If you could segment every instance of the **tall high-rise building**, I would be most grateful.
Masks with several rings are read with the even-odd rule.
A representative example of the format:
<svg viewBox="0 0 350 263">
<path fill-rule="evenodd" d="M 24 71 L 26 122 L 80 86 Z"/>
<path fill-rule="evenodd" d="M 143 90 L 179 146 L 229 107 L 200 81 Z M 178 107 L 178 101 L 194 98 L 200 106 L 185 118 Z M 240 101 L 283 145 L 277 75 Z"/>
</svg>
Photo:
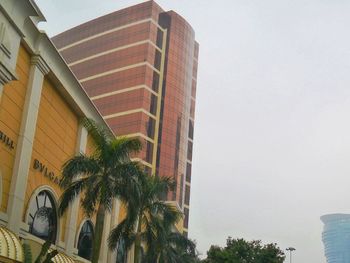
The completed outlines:
<svg viewBox="0 0 350 263">
<path fill-rule="evenodd" d="M 165 11 L 153 1 L 149 1 L 114 12 L 87 22 L 62 33 L 54 37 L 53 41 L 72 70 L 113 131 L 118 135 L 137 137 L 144 141 L 144 149 L 137 157 L 147 168 L 149 173 L 175 178 L 176 189 L 168 195 L 167 200 L 172 202 L 184 212 L 183 230 L 187 234 L 190 194 L 193 138 L 197 75 L 198 55 L 199 46 L 195 39 L 195 32 L 185 19 L 173 11 Z"/>
<path fill-rule="evenodd" d="M 322 235 L 322 239 L 324 244 L 325 250 L 325 255 L 327 259 L 327 263 L 350 263 L 350 214 L 329 214 L 321 217 L 321 220 L 324 224 L 324 229 Z"/>
</svg>

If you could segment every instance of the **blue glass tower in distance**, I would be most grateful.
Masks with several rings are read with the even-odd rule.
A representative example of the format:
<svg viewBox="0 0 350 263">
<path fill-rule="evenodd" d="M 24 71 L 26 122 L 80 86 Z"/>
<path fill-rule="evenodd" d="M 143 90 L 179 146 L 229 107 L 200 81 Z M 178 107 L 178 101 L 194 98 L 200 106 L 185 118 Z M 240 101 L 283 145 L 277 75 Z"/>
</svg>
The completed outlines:
<svg viewBox="0 0 350 263">
<path fill-rule="evenodd" d="M 324 224 L 324 229 L 322 234 L 322 238 L 324 245 L 325 251 L 325 255 L 327 259 L 327 263 L 350 263 L 350 214 L 330 214 L 321 216 L 321 220 Z"/>
</svg>

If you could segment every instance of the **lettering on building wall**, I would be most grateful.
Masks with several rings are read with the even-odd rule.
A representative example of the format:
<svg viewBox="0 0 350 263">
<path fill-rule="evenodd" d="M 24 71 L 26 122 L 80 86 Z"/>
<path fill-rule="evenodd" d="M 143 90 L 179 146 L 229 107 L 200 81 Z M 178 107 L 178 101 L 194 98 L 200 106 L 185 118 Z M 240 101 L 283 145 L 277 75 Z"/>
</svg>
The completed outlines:
<svg viewBox="0 0 350 263">
<path fill-rule="evenodd" d="M 7 147 L 11 150 L 15 149 L 14 148 L 14 141 L 7 136 L 6 134 L 1 131 L 0 132 L 0 141 Z"/>
<path fill-rule="evenodd" d="M 33 168 L 41 173 L 51 181 L 55 183 L 55 184 L 59 184 L 60 183 L 60 179 L 56 176 L 54 172 L 49 170 L 46 165 L 45 165 L 38 160 L 36 159 L 34 159 Z"/>
</svg>

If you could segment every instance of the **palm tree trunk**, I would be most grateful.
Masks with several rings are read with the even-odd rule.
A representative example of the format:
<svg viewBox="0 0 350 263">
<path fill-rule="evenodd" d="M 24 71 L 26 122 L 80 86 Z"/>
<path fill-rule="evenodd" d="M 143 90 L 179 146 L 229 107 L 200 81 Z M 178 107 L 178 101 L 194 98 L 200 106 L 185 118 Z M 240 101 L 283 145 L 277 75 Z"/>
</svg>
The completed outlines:
<svg viewBox="0 0 350 263">
<path fill-rule="evenodd" d="M 96 224 L 94 234 L 93 244 L 92 253 L 92 257 L 91 262 L 94 263 L 98 263 L 100 252 L 102 241 L 103 230 L 104 226 L 105 208 L 103 204 L 100 204 L 97 212 L 96 219 Z"/>
<path fill-rule="evenodd" d="M 137 231 L 135 239 L 134 257 L 134 263 L 140 263 L 141 249 L 141 230 L 142 232 L 141 225 L 141 216 L 140 216 L 137 228 Z"/>
</svg>

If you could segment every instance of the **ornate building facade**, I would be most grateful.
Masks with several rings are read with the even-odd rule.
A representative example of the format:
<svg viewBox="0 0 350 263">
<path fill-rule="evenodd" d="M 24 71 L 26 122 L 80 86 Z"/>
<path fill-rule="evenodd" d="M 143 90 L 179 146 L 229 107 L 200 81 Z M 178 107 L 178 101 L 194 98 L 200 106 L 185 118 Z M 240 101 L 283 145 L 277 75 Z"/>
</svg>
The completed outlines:
<svg viewBox="0 0 350 263">
<path fill-rule="evenodd" d="M 91 243 L 95 218 L 86 218 L 79 206 L 79 199 L 74 203 L 63 217 L 59 218 L 57 212 L 57 204 L 62 191 L 58 184 L 62 165 L 70 158 L 79 153 L 89 153 L 93 151 L 94 142 L 84 127 L 80 124 L 80 120 L 85 117 L 91 118 L 101 125 L 109 128 L 47 35 L 37 28 L 37 23 L 46 19 L 32 0 L 0 0 L 0 198 L 0 262 L 23 262 L 24 258 L 21 243 L 27 243 L 31 248 L 33 257 L 38 254 L 44 241 L 49 239 L 60 253 L 54 258 L 54 262 L 88 262 L 91 252 Z M 115 202 L 112 215 L 107 215 L 105 241 L 110 228 L 118 223 L 118 204 Z M 116 254 L 108 251 L 106 242 L 102 243 L 101 262 L 115 262 Z"/>
</svg>

